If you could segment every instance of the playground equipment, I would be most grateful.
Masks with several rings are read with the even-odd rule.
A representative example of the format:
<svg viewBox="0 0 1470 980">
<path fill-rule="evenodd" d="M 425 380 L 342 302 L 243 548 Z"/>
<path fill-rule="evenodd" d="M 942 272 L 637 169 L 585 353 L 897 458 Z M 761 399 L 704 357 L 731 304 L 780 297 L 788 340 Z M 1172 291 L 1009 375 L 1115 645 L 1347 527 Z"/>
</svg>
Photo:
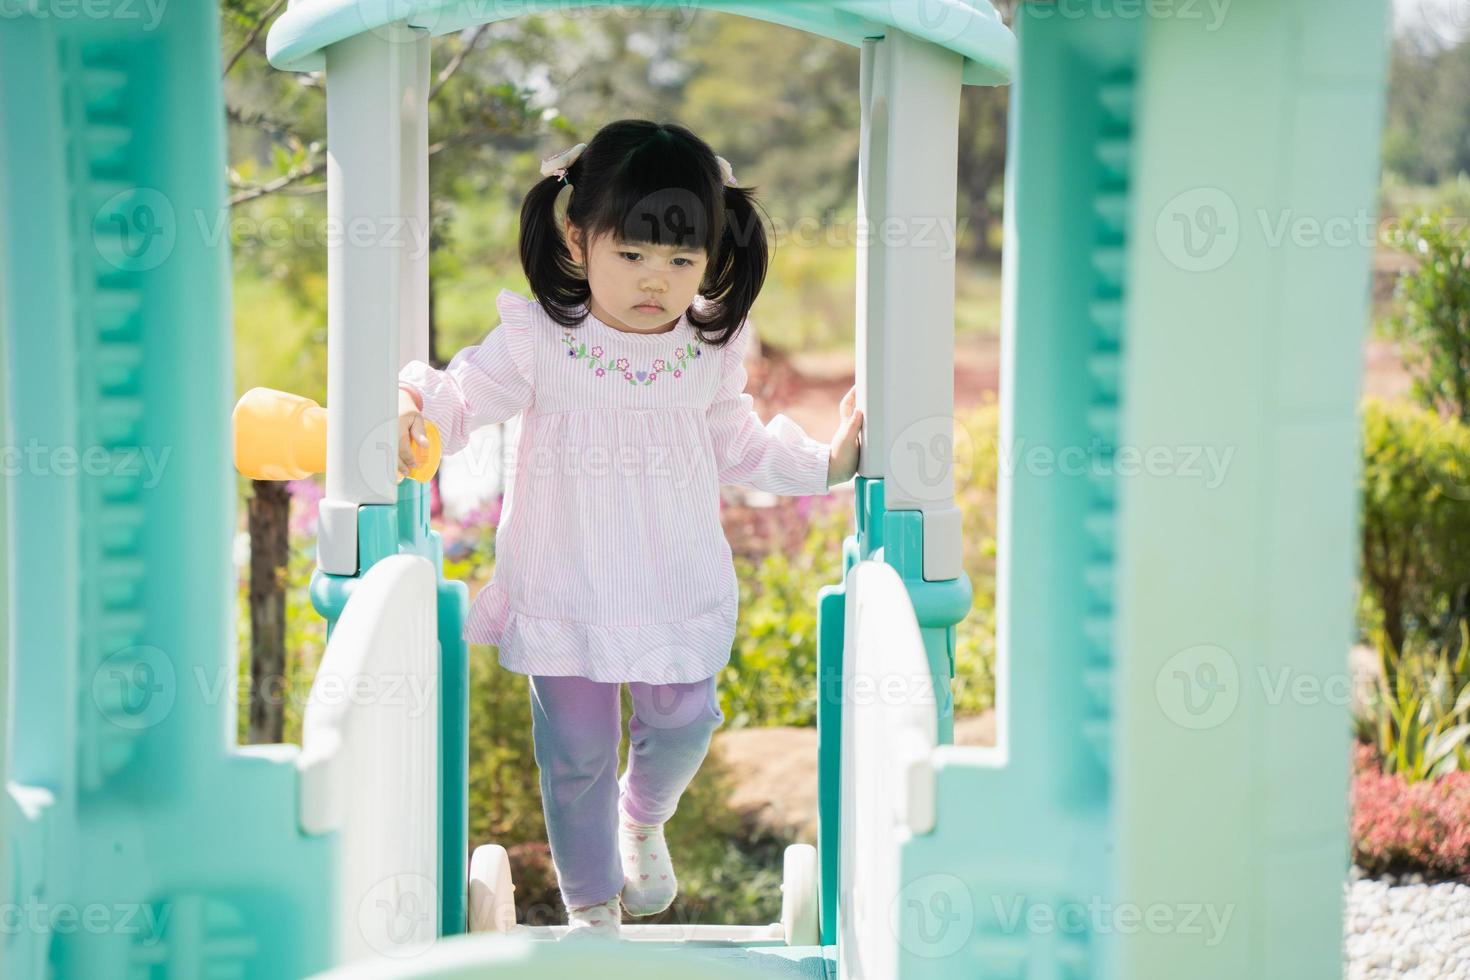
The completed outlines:
<svg viewBox="0 0 1470 980">
<path fill-rule="evenodd" d="M 348 976 L 708 976 L 1133 978 L 1339 976 L 1348 730 L 1344 706 L 1321 699 L 1273 700 L 1261 677 L 1340 674 L 1351 620 L 1358 354 L 1371 244 L 1270 231 L 1372 216 L 1388 19 L 1384 0 L 1255 0 L 1233 4 L 1219 19 L 1123 2 L 1020 5 L 1013 36 L 984 1 L 705 2 L 702 8 L 795 27 L 861 47 L 860 221 L 907 234 L 866 236 L 858 251 L 857 355 L 867 433 L 842 581 L 819 593 L 819 830 L 815 848 L 788 851 L 781 924 L 628 929 L 629 942 L 591 951 L 506 921 L 508 866 L 492 844 L 466 866 L 464 585 L 444 580 L 421 484 L 394 480 L 394 378 L 404 360 L 426 356 L 427 256 L 346 240 L 329 247 L 326 481 L 312 599 L 331 626 L 300 746 L 234 746 L 227 250 L 205 233 L 223 209 L 217 11 L 207 4 L 172 4 L 150 25 L 120 4 L 81 18 L 30 5 L 0 29 L 0 304 L 7 467 L 3 516 L 6 724 L 1 726 L 0 973 L 7 977 Z M 1006 186 L 996 748 L 952 746 L 954 627 L 971 606 L 954 491 L 953 256 L 922 234 L 953 218 L 961 85 L 1003 85 L 1014 76 Z M 298 0 L 269 32 L 270 60 L 282 69 L 327 72 L 330 221 L 426 221 L 428 39 L 511 12 L 463 0 Z M 387 675 L 434 683 L 437 697 L 416 711 L 330 700 L 351 679 Z M 1212 451 L 1231 461 L 1210 483 L 1190 473 Z M 600 4 L 527 0 L 514 13 Z"/>
</svg>

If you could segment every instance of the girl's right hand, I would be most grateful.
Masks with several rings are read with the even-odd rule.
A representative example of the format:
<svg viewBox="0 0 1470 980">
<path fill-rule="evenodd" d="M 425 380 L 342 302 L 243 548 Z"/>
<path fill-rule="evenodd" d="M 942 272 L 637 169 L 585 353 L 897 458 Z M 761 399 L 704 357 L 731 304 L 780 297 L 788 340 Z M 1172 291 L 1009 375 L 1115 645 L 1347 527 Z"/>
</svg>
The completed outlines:
<svg viewBox="0 0 1470 980">
<path fill-rule="evenodd" d="M 425 419 L 412 395 L 401 387 L 399 391 L 398 444 L 398 459 L 397 472 L 399 477 L 406 477 L 418 464 L 420 460 L 415 451 L 417 446 L 419 454 L 428 452 L 429 443 L 425 426 Z"/>
</svg>

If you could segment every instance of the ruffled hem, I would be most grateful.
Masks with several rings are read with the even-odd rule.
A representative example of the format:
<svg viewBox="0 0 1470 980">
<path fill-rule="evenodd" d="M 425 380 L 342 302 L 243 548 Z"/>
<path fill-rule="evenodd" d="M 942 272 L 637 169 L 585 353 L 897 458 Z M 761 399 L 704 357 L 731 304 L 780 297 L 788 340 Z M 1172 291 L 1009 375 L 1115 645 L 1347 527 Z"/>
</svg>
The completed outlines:
<svg viewBox="0 0 1470 980">
<path fill-rule="evenodd" d="M 578 675 L 597 682 L 690 683 L 716 675 L 729 661 L 736 630 L 738 594 L 729 594 L 713 609 L 682 621 L 641 625 L 603 625 L 531 616 L 515 610 L 493 580 L 477 596 L 463 634 L 466 641 L 496 645 L 501 667 L 518 673 L 552 676 Z"/>
</svg>

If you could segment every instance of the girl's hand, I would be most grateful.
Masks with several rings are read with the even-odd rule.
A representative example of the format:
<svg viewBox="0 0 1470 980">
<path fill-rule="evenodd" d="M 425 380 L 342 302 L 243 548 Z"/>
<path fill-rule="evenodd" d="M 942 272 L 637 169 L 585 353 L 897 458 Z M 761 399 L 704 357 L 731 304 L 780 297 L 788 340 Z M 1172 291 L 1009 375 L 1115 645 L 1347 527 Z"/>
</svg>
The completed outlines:
<svg viewBox="0 0 1470 980">
<path fill-rule="evenodd" d="M 858 465 L 860 446 L 860 432 L 863 419 L 863 413 L 856 408 L 856 385 L 844 395 L 839 407 L 840 425 L 830 445 L 827 483 L 829 487 L 847 481 L 855 475 Z"/>
<path fill-rule="evenodd" d="M 414 446 L 421 447 L 422 452 L 427 452 L 429 446 L 424 419 L 413 396 L 400 387 L 399 392 L 398 457 L 397 472 L 399 477 L 406 477 L 418 463 Z"/>
</svg>

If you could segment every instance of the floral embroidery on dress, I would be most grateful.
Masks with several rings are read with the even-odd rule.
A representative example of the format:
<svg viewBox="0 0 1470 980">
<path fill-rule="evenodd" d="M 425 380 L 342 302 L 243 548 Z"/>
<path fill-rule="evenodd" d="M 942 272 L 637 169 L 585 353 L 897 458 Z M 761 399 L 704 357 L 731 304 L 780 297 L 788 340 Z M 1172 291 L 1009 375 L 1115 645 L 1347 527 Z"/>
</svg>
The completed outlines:
<svg viewBox="0 0 1470 980">
<path fill-rule="evenodd" d="M 681 378 L 689 361 L 703 357 L 701 349 L 691 342 L 673 351 L 671 359 L 655 358 L 651 366 L 641 370 L 635 370 L 627 357 L 606 358 L 600 345 L 591 346 L 579 341 L 570 333 L 563 333 L 563 340 L 569 358 L 586 362 L 586 368 L 593 371 L 597 377 L 611 376 L 620 377 L 634 385 L 647 385 L 653 383 L 662 373 L 669 373 L 675 378 Z"/>
</svg>

